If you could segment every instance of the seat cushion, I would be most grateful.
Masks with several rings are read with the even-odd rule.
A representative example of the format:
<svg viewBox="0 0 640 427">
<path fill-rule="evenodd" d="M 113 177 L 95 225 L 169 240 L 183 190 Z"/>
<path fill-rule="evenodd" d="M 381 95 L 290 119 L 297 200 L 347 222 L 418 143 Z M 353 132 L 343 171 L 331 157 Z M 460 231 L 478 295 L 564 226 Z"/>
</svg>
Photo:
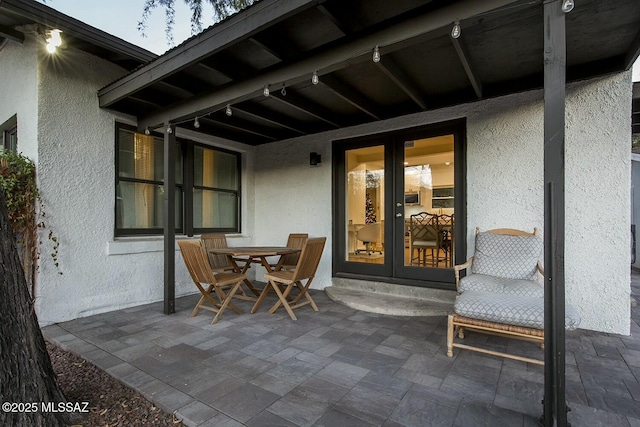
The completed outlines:
<svg viewBox="0 0 640 427">
<path fill-rule="evenodd" d="M 537 263 L 541 256 L 543 247 L 542 239 L 538 236 L 519 236 L 485 233 L 476 234 L 474 261 L 471 267 L 472 273 L 514 279 L 535 280 L 537 276 Z"/>
<path fill-rule="evenodd" d="M 509 294 L 540 298 L 544 297 L 544 290 L 543 285 L 533 280 L 511 279 L 481 274 L 471 274 L 460 279 L 458 290 L 459 292 L 474 291 L 478 291 Z"/>
<path fill-rule="evenodd" d="M 454 310 L 456 314 L 467 317 L 494 322 L 539 329 L 544 329 L 544 299 L 528 297 L 517 295 L 503 294 L 475 291 L 468 291 L 459 295 L 454 304 Z M 578 311 L 569 304 L 565 306 L 565 329 L 570 330 L 576 329 L 579 325 L 581 320 Z"/>
</svg>

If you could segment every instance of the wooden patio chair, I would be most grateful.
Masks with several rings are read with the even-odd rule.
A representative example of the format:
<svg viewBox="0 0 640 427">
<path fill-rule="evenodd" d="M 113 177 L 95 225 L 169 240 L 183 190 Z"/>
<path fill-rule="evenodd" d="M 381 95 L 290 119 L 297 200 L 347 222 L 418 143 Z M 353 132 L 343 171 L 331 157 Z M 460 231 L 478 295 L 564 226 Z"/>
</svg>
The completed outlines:
<svg viewBox="0 0 640 427">
<path fill-rule="evenodd" d="M 207 252 L 207 256 L 212 270 L 216 272 L 233 271 L 239 272 L 233 264 L 228 255 L 220 255 L 211 253 L 210 250 L 228 247 L 226 237 L 224 234 L 205 234 L 201 236 L 201 241 L 203 246 Z"/>
<path fill-rule="evenodd" d="M 282 304 L 292 320 L 298 320 L 293 310 L 310 304 L 314 311 L 318 311 L 318 308 L 308 291 L 318 266 L 326 241 L 326 237 L 321 237 L 317 238 L 308 238 L 303 247 L 298 262 L 294 270 L 281 270 L 268 273 L 264 275 L 268 282 L 250 313 L 255 313 L 262 303 L 270 288 L 274 290 L 278 297 L 278 301 L 274 305 L 268 312 L 272 315 Z M 287 300 L 294 286 L 299 290 L 299 294 L 291 300 Z M 283 292 L 280 288 L 280 285 L 287 285 Z M 306 301 L 302 302 L 303 297 Z M 306 280 L 306 283 L 301 283 Z"/>
<path fill-rule="evenodd" d="M 282 255 L 279 260 L 278 263 L 272 266 L 274 269 L 281 270 L 293 270 L 296 266 L 300 257 L 301 252 L 295 253 Z M 288 237 L 286 247 L 297 248 L 302 249 L 308 238 L 308 233 L 291 233 Z"/>
<path fill-rule="evenodd" d="M 202 245 L 206 251 L 211 269 L 215 272 L 228 272 L 232 271 L 238 273 L 244 274 L 250 266 L 251 261 L 244 258 L 232 258 L 227 255 L 221 254 L 215 254 L 210 251 L 214 249 L 228 248 L 226 237 L 224 234 L 203 234 L 201 238 Z M 259 292 L 247 278 L 244 282 L 251 292 L 258 296 Z M 243 288 L 241 286 L 240 293 L 244 297 L 240 298 L 254 301 L 255 297 L 248 297 Z"/>
<path fill-rule="evenodd" d="M 201 308 L 216 313 L 211 323 L 215 325 L 227 307 L 228 307 L 238 314 L 242 314 L 242 311 L 231 302 L 244 279 L 247 275 L 235 272 L 220 272 L 215 274 L 210 266 L 206 251 L 199 241 L 190 241 L 184 240 L 178 242 L 179 247 L 187 269 L 194 283 L 202 295 L 191 314 L 193 318 Z M 212 292 L 214 292 L 218 299 L 213 297 Z M 212 305 L 205 305 L 207 301 Z M 207 289 L 202 285 L 208 285 Z"/>
</svg>

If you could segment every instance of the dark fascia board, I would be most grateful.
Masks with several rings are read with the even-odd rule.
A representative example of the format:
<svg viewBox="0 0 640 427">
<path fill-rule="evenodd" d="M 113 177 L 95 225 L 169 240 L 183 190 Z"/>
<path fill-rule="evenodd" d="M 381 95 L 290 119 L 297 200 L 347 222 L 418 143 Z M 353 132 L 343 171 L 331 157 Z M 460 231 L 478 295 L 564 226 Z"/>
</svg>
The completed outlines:
<svg viewBox="0 0 640 427">
<path fill-rule="evenodd" d="M 158 55 L 103 31 L 82 22 L 57 11 L 49 7 L 32 0 L 0 0 L 0 15 L 4 9 L 13 14 L 21 16 L 38 24 L 50 27 L 60 28 L 63 32 L 68 32 L 75 37 L 114 52 L 125 55 L 140 62 L 146 63 L 158 57 Z"/>
<path fill-rule="evenodd" d="M 640 99 L 640 82 L 634 82 L 633 85 L 633 92 L 632 98 L 635 99 Z"/>
<path fill-rule="evenodd" d="M 102 89 L 98 92 L 100 107 L 107 107 L 129 95 L 199 61 L 212 54 L 221 51 L 238 42 L 248 38 L 260 31 L 304 10 L 314 7 L 325 0 L 262 0 L 249 8 L 236 14 L 224 21 L 215 25 L 164 54 L 155 60 Z"/>
</svg>

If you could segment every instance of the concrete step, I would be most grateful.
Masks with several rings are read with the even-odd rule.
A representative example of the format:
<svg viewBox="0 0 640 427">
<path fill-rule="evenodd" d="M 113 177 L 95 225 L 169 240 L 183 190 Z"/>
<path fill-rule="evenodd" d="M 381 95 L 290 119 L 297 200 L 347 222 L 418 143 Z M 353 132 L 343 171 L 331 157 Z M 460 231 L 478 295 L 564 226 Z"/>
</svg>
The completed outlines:
<svg viewBox="0 0 640 427">
<path fill-rule="evenodd" d="M 324 289 L 328 297 L 333 300 L 358 310 L 383 314 L 402 316 L 443 316 L 452 311 L 455 298 L 455 291 L 442 290 L 392 284 L 381 282 L 375 282 L 349 279 L 333 278 L 333 286 Z"/>
</svg>

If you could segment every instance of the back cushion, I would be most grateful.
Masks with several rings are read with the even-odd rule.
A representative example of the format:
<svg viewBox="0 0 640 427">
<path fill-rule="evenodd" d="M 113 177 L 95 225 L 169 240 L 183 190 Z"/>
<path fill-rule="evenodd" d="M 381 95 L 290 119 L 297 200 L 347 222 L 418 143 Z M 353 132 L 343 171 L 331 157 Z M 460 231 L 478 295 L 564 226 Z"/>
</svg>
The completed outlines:
<svg viewBox="0 0 640 427">
<path fill-rule="evenodd" d="M 476 274 L 482 274 L 504 278 L 515 279 L 535 280 L 537 276 L 537 263 L 541 256 L 543 247 L 542 239 L 538 236 L 517 236 L 483 233 L 479 233 L 476 237 L 476 244 L 472 272 Z"/>
</svg>

